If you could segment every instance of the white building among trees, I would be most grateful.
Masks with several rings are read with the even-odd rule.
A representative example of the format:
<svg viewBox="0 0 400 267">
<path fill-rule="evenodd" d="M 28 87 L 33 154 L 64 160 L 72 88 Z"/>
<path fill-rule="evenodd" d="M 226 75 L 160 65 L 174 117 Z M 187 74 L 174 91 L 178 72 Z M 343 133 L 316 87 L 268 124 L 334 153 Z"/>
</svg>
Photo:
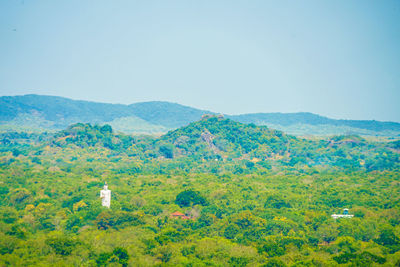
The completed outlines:
<svg viewBox="0 0 400 267">
<path fill-rule="evenodd" d="M 348 213 L 349 209 L 346 208 L 343 210 L 343 214 L 334 214 L 330 215 L 335 219 L 340 218 L 351 218 L 355 216 Z"/>
</svg>

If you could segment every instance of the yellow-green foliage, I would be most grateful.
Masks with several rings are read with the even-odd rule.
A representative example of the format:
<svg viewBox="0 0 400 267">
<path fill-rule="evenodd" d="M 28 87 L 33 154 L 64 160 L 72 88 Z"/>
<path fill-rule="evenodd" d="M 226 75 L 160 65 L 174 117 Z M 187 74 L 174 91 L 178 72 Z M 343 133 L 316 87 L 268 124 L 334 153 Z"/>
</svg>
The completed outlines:
<svg viewBox="0 0 400 267">
<path fill-rule="evenodd" d="M 210 120 L 160 138 L 115 136 L 110 129 L 79 124 L 56 136 L 17 136 L 18 140 L 8 137 L 9 142 L 0 144 L 0 265 L 21 266 L 280 266 L 334 266 L 340 264 L 359 266 L 381 265 L 394 266 L 400 262 L 400 175 L 397 143 L 372 143 L 357 137 L 337 137 L 321 141 L 309 141 L 282 135 L 277 132 L 224 121 L 226 129 L 209 127 Z M 112 192 L 111 209 L 102 207 L 99 193 L 106 180 Z M 349 208 L 354 217 L 334 220 L 329 215 L 342 212 L 342 208 Z M 209 142 L 213 138 L 223 140 L 237 139 L 224 143 L 225 151 Z M 250 136 L 257 147 L 246 151 L 246 136 Z M 186 219 L 172 218 L 170 214 L 177 211 L 185 214 Z M 173 153 L 181 150 L 170 158 L 165 156 L 170 145 Z M 235 136 L 226 133 L 227 129 L 238 129 Z M 356 160 L 370 167 L 353 164 Z M 209 135 L 201 137 L 206 127 Z"/>
</svg>

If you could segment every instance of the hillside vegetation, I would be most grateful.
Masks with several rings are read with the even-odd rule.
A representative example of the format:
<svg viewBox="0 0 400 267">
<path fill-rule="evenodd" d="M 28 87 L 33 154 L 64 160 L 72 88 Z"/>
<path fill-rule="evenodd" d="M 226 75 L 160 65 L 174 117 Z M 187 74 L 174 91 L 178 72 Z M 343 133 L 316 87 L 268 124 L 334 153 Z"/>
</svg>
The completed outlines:
<svg viewBox="0 0 400 267">
<path fill-rule="evenodd" d="M 216 116 L 207 116 L 200 120 L 161 136 L 130 136 L 117 133 L 108 125 L 74 124 L 57 133 L 37 133 L 9 132 L 0 134 L 0 265 L 11 266 L 340 266 L 396 266 L 400 264 L 400 142 L 371 142 L 354 135 L 342 135 L 321 140 L 300 138 L 254 124 L 244 124 Z M 99 192 L 106 180 L 112 193 L 111 208 L 102 207 Z M 330 214 L 341 213 L 344 208 L 349 208 L 354 217 L 334 220 Z"/>
<path fill-rule="evenodd" d="M 74 100 L 60 97 L 35 95 L 26 95 L 22 96 L 6 96 L 0 97 L 0 131 L 13 131 L 17 130 L 36 131 L 62 130 L 71 124 L 80 122 L 96 124 L 111 124 L 115 130 L 127 133 L 165 133 L 170 130 L 185 126 L 200 119 L 205 114 L 215 114 L 211 112 L 173 103 L 158 101 L 136 103 L 129 105 L 100 103 Z M 400 123 L 392 122 L 349 120 L 336 120 L 309 113 L 299 112 L 301 113 L 267 113 L 232 115 L 226 115 L 226 117 L 238 122 L 262 125 L 281 130 L 289 134 L 302 135 L 327 135 L 350 134 L 396 137 L 400 136 Z"/>
</svg>

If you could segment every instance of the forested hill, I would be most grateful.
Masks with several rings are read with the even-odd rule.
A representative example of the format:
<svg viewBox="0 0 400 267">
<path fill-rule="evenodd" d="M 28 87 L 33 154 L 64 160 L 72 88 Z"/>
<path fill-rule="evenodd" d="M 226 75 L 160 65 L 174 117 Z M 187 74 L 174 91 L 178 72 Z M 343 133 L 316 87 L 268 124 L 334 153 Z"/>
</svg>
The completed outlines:
<svg viewBox="0 0 400 267">
<path fill-rule="evenodd" d="M 32 145 L 39 155 L 45 147 L 61 148 L 65 150 L 88 149 L 92 148 L 105 149 L 116 155 L 126 155 L 141 161 L 153 160 L 160 161 L 167 160 L 189 162 L 193 162 L 194 166 L 208 165 L 209 162 L 221 162 L 220 167 L 232 171 L 240 171 L 240 169 L 254 168 L 269 169 L 274 167 L 279 168 L 337 168 L 345 170 L 361 170 L 365 171 L 382 170 L 391 170 L 399 168 L 399 141 L 391 142 L 370 142 L 361 137 L 352 135 L 344 136 L 337 136 L 320 140 L 299 138 L 264 126 L 257 126 L 253 124 L 244 124 L 227 119 L 221 116 L 209 115 L 202 119 L 189 125 L 169 132 L 161 137 L 141 136 L 133 137 L 125 134 L 115 133 L 109 125 L 102 126 L 79 123 L 70 126 L 66 129 L 53 134 L 32 135 L 13 133 L 0 134 L 0 146 L 3 150 L 18 149 L 25 151 L 30 149 L 27 144 Z M 234 165 L 236 170 L 229 169 Z"/>
<path fill-rule="evenodd" d="M 227 119 L 220 115 L 216 116 L 209 115 L 204 117 L 200 121 L 189 124 L 189 125 L 170 132 L 160 138 L 160 142 L 170 143 L 174 146 L 177 155 L 194 155 L 206 151 L 210 155 L 217 155 L 235 158 L 240 158 L 248 154 L 255 156 L 258 154 L 265 156 L 272 153 L 279 153 L 283 154 L 291 141 L 294 142 L 298 141 L 296 137 L 287 135 L 280 131 L 268 129 L 266 126 L 257 126 L 253 124 L 244 124 Z"/>
<path fill-rule="evenodd" d="M 0 130 L 4 131 L 25 130 L 35 130 L 39 131 L 63 129 L 74 123 L 85 123 L 110 124 L 115 130 L 126 133 L 165 133 L 170 130 L 187 125 L 192 122 L 199 120 L 204 114 L 213 114 L 213 112 L 194 108 L 174 103 L 158 101 L 136 103 L 129 105 L 100 103 L 76 100 L 61 97 L 37 95 L 25 95 L 23 96 L 6 96 L 0 97 Z M 235 121 L 246 123 L 253 123 L 257 125 L 265 125 L 295 135 L 325 135 L 352 134 L 400 137 L 400 123 L 359 120 L 336 120 L 310 113 L 256 113 L 258 114 L 224 115 Z"/>
<path fill-rule="evenodd" d="M 372 170 L 383 169 L 395 169 L 400 165 L 399 158 L 398 141 L 385 143 L 369 142 L 358 136 L 351 135 L 345 136 L 336 136 L 323 140 L 309 140 L 289 135 L 277 130 L 270 129 L 265 126 L 257 126 L 253 124 L 243 124 L 218 116 L 208 116 L 199 121 L 170 132 L 155 141 L 156 146 L 161 154 L 167 158 L 189 157 L 198 160 L 236 161 L 248 166 L 256 166 L 268 168 L 272 166 L 283 166 L 292 167 L 306 166 L 310 167 L 321 166 L 327 166 L 348 169 Z"/>
</svg>

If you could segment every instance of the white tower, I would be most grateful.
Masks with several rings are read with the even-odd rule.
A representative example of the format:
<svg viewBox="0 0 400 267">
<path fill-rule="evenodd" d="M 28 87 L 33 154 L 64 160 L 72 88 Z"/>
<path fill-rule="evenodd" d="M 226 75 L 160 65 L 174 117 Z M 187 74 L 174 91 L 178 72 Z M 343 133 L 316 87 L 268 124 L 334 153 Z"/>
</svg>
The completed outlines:
<svg viewBox="0 0 400 267">
<path fill-rule="evenodd" d="M 103 190 L 100 191 L 100 197 L 102 200 L 102 206 L 104 206 L 108 208 L 110 208 L 111 196 L 111 192 L 112 191 L 108 190 L 108 186 L 106 182 L 105 182 Z"/>
</svg>

